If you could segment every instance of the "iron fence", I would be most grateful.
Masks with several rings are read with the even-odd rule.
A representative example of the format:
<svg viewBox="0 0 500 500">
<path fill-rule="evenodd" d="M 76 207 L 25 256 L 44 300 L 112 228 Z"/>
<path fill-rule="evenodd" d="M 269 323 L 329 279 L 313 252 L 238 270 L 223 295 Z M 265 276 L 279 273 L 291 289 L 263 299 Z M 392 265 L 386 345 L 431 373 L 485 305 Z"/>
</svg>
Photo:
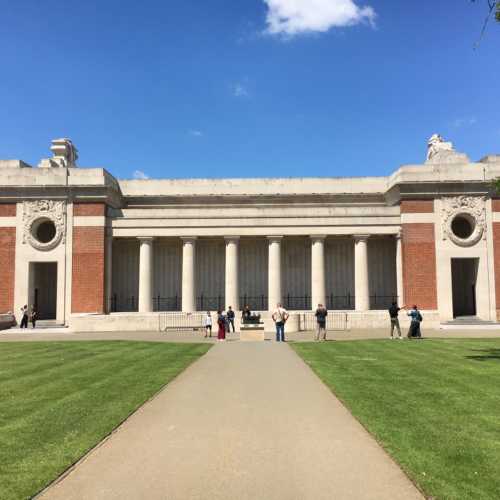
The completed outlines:
<svg viewBox="0 0 500 500">
<path fill-rule="evenodd" d="M 181 297 L 177 296 L 169 297 L 162 297 L 159 295 L 153 298 L 153 310 L 157 312 L 170 311 L 180 311 L 182 308 L 182 302 Z"/>
<path fill-rule="evenodd" d="M 246 305 L 253 311 L 255 310 L 260 311 L 266 311 L 268 308 L 268 300 L 267 296 L 263 295 L 259 296 L 250 296 L 244 295 L 240 297 L 240 308 L 243 310 Z"/>
<path fill-rule="evenodd" d="M 165 312 L 159 312 L 159 331 L 178 330 L 198 330 L 204 328 L 204 323 L 205 313 Z"/>
<path fill-rule="evenodd" d="M 370 297 L 370 310 L 378 310 L 387 309 L 391 306 L 392 302 L 398 302 L 398 295 L 379 295 L 375 294 Z"/>
<path fill-rule="evenodd" d="M 329 331 L 344 331 L 348 329 L 348 313 L 344 312 L 335 312 L 329 311 L 326 320 L 326 329 Z M 299 331 L 311 331 L 316 329 L 317 325 L 317 320 L 314 312 L 299 313 Z"/>
<path fill-rule="evenodd" d="M 283 301 L 285 309 L 294 310 L 311 310 L 311 296 L 307 295 L 301 296 L 292 296 L 289 294 L 284 297 Z"/>
<path fill-rule="evenodd" d="M 116 294 L 108 299 L 108 310 L 111 312 L 137 312 L 138 308 L 138 301 L 135 296 L 125 297 L 120 297 Z"/>
<path fill-rule="evenodd" d="M 355 310 L 355 296 L 348 292 L 344 295 L 334 295 L 333 293 L 327 296 L 327 302 L 326 307 L 330 310 Z"/>
<path fill-rule="evenodd" d="M 206 311 L 223 310 L 225 307 L 225 297 L 222 295 L 214 296 L 210 296 L 200 295 L 197 299 L 197 311 Z"/>
</svg>

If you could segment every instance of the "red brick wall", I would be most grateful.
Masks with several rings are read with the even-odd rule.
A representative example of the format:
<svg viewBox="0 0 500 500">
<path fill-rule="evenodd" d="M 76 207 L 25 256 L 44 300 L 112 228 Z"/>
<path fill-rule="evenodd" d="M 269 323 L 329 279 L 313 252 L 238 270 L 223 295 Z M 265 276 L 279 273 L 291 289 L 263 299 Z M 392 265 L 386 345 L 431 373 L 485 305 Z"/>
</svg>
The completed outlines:
<svg viewBox="0 0 500 500">
<path fill-rule="evenodd" d="M 492 208 L 493 212 L 500 212 L 500 200 L 496 199 L 493 199 L 492 202 Z"/>
<path fill-rule="evenodd" d="M 402 246 L 403 268 L 404 294 L 404 301 L 407 306 L 418 305 L 419 308 L 433 310 L 437 308 L 436 263 L 434 223 L 410 223 L 402 225 Z"/>
<path fill-rule="evenodd" d="M 106 205 L 103 203 L 75 203 L 73 206 L 73 216 L 105 216 L 105 209 Z"/>
<path fill-rule="evenodd" d="M 72 279 L 72 313 L 104 313 L 105 309 L 105 274 L 104 270 L 105 262 L 105 227 L 73 227 L 73 256 Z"/>
<path fill-rule="evenodd" d="M 0 215 L 1 217 L 5 217 L 16 216 L 16 204 L 0 204 Z"/>
<path fill-rule="evenodd" d="M 1 227 L 0 232 L 0 313 L 4 313 L 9 311 L 13 311 L 14 307 L 14 292 L 15 270 L 15 255 L 16 233 L 16 227 Z"/>
<path fill-rule="evenodd" d="M 405 201 L 401 201 L 400 207 L 401 209 L 401 213 L 434 213 L 434 200 L 407 200 Z"/>
</svg>

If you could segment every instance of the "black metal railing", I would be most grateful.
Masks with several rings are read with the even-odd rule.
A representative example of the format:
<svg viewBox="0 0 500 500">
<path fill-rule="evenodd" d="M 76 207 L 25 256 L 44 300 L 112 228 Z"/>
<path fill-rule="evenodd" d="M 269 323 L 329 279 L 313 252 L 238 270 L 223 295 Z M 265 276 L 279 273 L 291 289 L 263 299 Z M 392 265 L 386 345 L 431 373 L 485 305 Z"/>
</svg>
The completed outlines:
<svg viewBox="0 0 500 500">
<path fill-rule="evenodd" d="M 245 305 L 249 307 L 251 311 L 266 311 L 268 308 L 268 300 L 267 296 L 263 295 L 257 296 L 250 296 L 244 295 L 240 297 L 240 309 L 244 309 Z"/>
<path fill-rule="evenodd" d="M 392 302 L 398 302 L 398 295 L 379 295 L 375 294 L 370 296 L 370 309 L 375 310 L 387 309 L 391 306 Z"/>
<path fill-rule="evenodd" d="M 301 296 L 294 296 L 287 294 L 284 298 L 284 308 L 291 310 L 311 310 L 311 296 L 307 295 Z"/>
<path fill-rule="evenodd" d="M 138 302 L 137 297 L 133 296 L 125 297 L 120 297 L 116 294 L 108 299 L 108 310 L 111 312 L 134 312 L 138 310 Z"/>
<path fill-rule="evenodd" d="M 331 294 L 327 296 L 327 301 L 326 308 L 332 310 L 355 310 L 355 296 L 348 292 L 344 295 L 339 295 Z"/>
<path fill-rule="evenodd" d="M 223 310 L 225 307 L 225 298 L 223 295 L 213 296 L 207 296 L 203 295 L 198 296 L 196 301 L 197 305 L 197 311 L 208 311 Z"/>
<path fill-rule="evenodd" d="M 156 312 L 180 311 L 182 307 L 182 302 L 181 297 L 177 296 L 169 297 L 162 297 L 159 295 L 155 296 L 157 297 L 153 297 L 153 310 Z"/>
</svg>

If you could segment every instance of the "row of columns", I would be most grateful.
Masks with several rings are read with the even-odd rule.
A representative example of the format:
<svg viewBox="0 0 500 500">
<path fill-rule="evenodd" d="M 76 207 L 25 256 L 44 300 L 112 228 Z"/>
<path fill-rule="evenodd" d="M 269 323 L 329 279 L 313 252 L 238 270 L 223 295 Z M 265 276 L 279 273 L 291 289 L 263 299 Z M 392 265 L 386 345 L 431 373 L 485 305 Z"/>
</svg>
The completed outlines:
<svg viewBox="0 0 500 500">
<path fill-rule="evenodd" d="M 369 235 L 354 235 L 355 249 L 355 309 L 359 311 L 367 311 L 370 307 L 368 264 L 368 241 Z M 153 308 L 153 237 L 140 237 L 139 292 L 138 308 L 139 312 L 151 312 Z M 196 237 L 183 238 L 182 277 L 182 311 L 187 312 L 196 311 L 195 265 Z M 326 304 L 325 253 L 325 236 L 311 236 L 311 285 L 312 307 L 320 303 Z M 226 254 L 225 263 L 225 292 L 226 308 L 231 305 L 234 310 L 239 310 L 239 286 L 238 277 L 239 237 L 225 237 Z M 281 252 L 282 236 L 268 236 L 268 305 L 271 310 L 282 300 Z M 403 302 L 402 254 L 400 236 L 396 235 L 396 258 L 397 292 L 400 302 Z M 110 243 L 108 252 L 110 264 L 112 246 Z"/>
</svg>

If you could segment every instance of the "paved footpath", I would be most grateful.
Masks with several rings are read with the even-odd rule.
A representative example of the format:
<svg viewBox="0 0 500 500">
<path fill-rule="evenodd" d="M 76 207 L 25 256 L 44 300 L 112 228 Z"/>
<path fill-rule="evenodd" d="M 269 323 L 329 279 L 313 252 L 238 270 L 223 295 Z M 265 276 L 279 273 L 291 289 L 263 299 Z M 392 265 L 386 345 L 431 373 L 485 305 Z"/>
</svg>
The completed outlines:
<svg viewBox="0 0 500 500">
<path fill-rule="evenodd" d="M 261 343 L 228 342 L 218 344 L 171 383 L 153 400 L 144 406 L 110 437 L 81 462 L 61 481 L 53 486 L 43 495 L 43 499 L 159 499 L 178 500 L 203 499 L 260 500 L 423 499 L 421 495 L 398 467 L 330 392 L 288 345 L 265 341 Z"/>
</svg>

